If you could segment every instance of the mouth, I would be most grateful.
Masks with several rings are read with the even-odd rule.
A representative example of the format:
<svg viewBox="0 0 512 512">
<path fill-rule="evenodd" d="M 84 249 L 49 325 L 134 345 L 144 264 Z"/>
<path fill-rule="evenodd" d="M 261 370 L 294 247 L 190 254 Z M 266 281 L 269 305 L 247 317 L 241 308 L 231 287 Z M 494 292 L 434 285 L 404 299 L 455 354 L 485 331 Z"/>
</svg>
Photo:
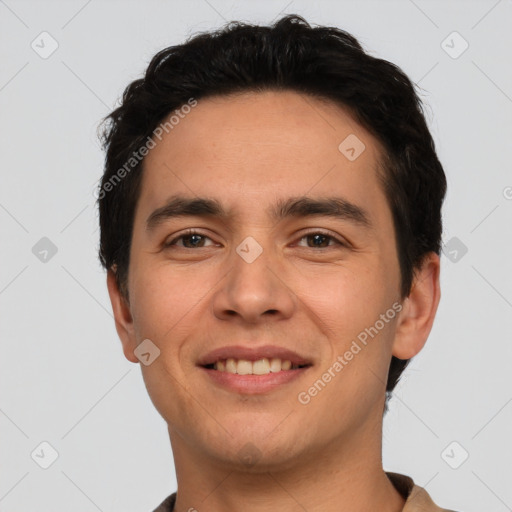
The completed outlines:
<svg viewBox="0 0 512 512">
<path fill-rule="evenodd" d="M 207 369 L 233 374 L 244 375 L 267 375 L 271 373 L 277 373 L 282 371 L 297 370 L 311 366 L 310 364 L 294 364 L 290 359 L 270 358 L 264 358 L 253 361 L 246 359 L 241 359 L 229 358 L 227 359 L 220 359 L 212 364 L 200 365 Z"/>
<path fill-rule="evenodd" d="M 309 368 L 313 366 L 313 362 L 291 351 L 272 346 L 260 347 L 256 349 L 239 346 L 234 347 L 225 347 L 211 352 L 201 359 L 198 364 L 213 383 L 223 388 L 233 392 L 245 394 L 257 394 L 266 393 L 294 380 L 305 373 Z"/>
</svg>

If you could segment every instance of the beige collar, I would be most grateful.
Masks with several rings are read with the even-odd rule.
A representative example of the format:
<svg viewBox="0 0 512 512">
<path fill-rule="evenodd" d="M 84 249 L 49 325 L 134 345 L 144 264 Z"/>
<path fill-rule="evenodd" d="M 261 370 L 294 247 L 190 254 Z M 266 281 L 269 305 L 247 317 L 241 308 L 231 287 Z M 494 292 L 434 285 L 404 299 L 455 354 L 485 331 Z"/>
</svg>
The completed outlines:
<svg viewBox="0 0 512 512">
<path fill-rule="evenodd" d="M 390 472 L 386 472 L 386 474 L 400 494 L 406 499 L 406 502 L 402 512 L 455 512 L 440 508 L 434 503 L 429 495 L 424 488 L 417 486 L 411 478 L 405 475 Z"/>
</svg>

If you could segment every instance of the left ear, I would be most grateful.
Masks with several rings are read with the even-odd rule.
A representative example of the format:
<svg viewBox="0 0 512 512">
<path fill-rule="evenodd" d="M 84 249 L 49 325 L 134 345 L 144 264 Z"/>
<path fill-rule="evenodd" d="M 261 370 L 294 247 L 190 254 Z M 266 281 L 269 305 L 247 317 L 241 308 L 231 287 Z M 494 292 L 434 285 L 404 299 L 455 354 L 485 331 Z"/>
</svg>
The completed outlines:
<svg viewBox="0 0 512 512">
<path fill-rule="evenodd" d="M 440 271 L 440 258 L 436 253 L 430 252 L 425 256 L 420 268 L 416 269 L 410 294 L 403 302 L 403 308 L 399 315 L 392 350 L 392 355 L 403 360 L 410 359 L 419 353 L 425 344 L 430 333 L 440 299 L 440 285 L 439 281 Z"/>
</svg>

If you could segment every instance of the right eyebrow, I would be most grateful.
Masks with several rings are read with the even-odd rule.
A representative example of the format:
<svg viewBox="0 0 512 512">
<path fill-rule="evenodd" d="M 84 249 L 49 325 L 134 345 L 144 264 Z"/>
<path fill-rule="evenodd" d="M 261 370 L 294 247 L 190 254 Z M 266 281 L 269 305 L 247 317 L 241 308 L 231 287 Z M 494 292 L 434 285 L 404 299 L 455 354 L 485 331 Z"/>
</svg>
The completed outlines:
<svg viewBox="0 0 512 512">
<path fill-rule="evenodd" d="M 226 218 L 229 216 L 218 200 L 206 198 L 186 198 L 182 196 L 173 196 L 168 200 L 166 204 L 152 212 L 146 221 L 146 230 L 152 230 L 168 219 L 183 216 L 201 216 Z"/>
</svg>

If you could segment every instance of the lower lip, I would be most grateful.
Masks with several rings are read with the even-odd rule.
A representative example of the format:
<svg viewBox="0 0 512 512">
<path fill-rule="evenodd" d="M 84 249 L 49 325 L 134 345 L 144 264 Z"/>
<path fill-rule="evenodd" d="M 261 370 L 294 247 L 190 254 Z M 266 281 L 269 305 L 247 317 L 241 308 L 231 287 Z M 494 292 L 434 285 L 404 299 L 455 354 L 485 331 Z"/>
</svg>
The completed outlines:
<svg viewBox="0 0 512 512">
<path fill-rule="evenodd" d="M 299 368 L 292 370 L 282 370 L 279 372 L 262 375 L 242 375 L 219 371 L 202 367 L 200 368 L 217 384 L 234 392 L 246 394 L 259 394 L 269 392 L 302 376 L 310 367 Z"/>
</svg>

